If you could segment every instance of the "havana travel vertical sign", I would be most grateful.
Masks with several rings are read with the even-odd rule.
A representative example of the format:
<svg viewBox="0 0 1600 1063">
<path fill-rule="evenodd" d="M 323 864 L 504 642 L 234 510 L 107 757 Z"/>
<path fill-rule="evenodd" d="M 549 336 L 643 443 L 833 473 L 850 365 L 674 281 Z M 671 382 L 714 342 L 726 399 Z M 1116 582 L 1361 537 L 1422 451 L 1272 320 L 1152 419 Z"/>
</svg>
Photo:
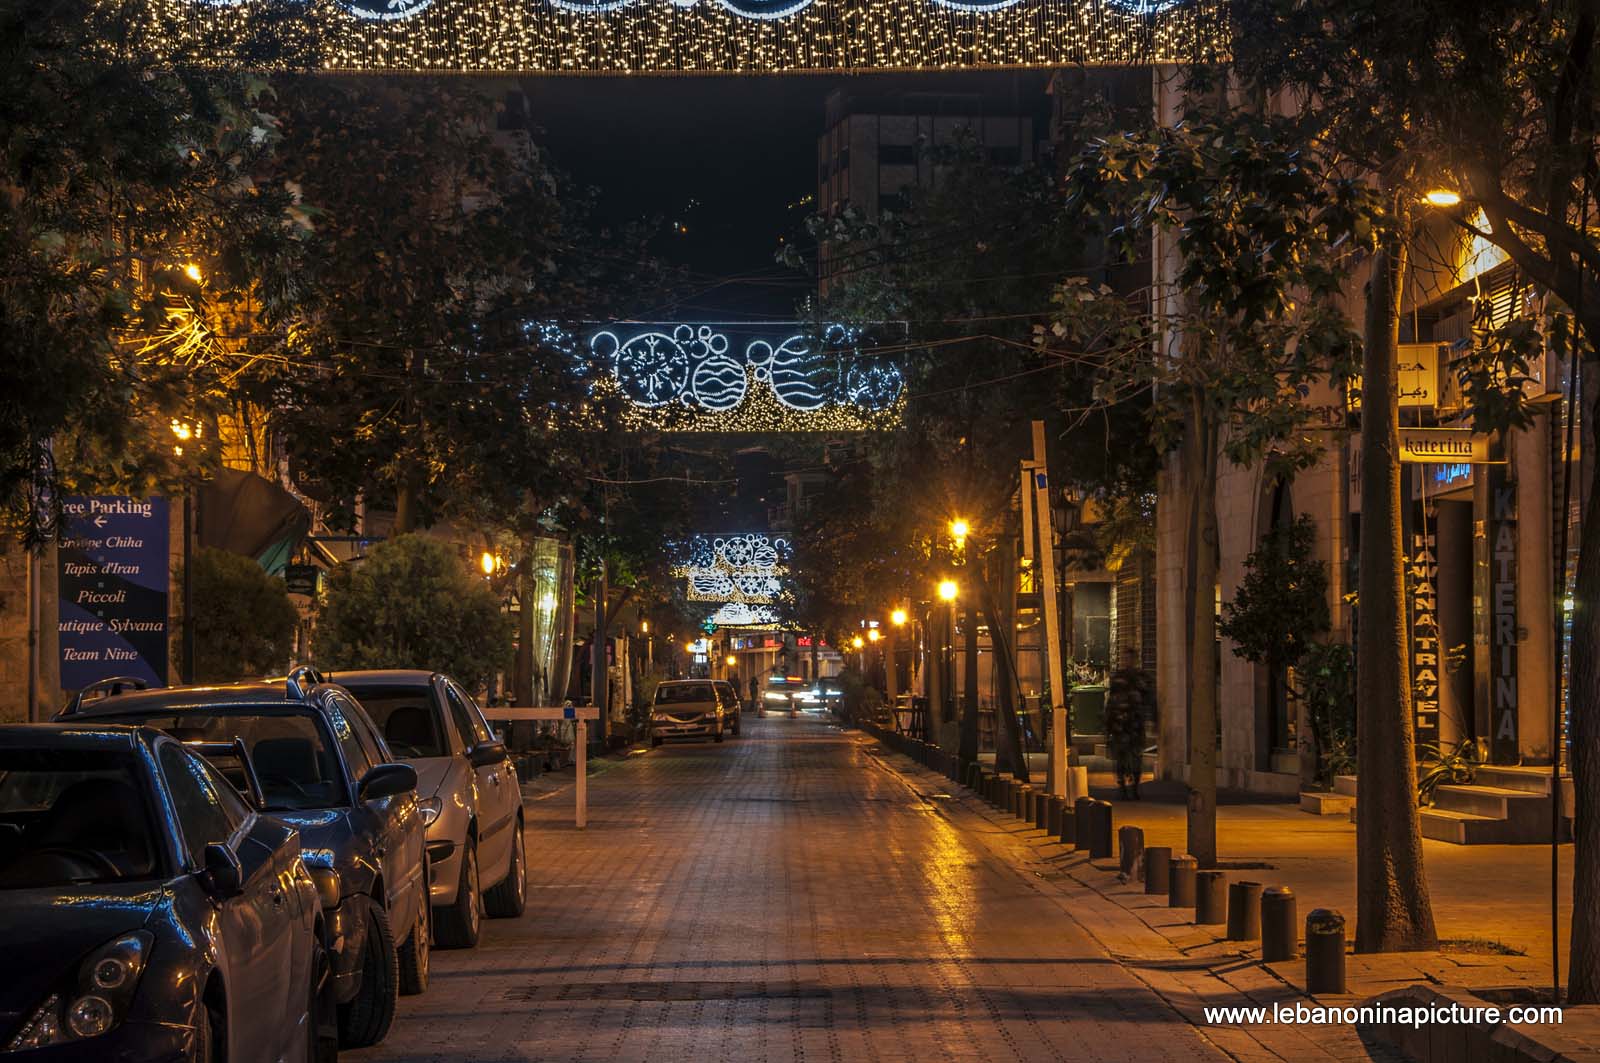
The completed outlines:
<svg viewBox="0 0 1600 1063">
<path fill-rule="evenodd" d="M 1413 533 L 1408 579 L 1411 602 L 1411 644 L 1414 723 L 1414 742 L 1419 746 L 1436 745 L 1439 740 L 1440 689 L 1443 664 L 1438 617 L 1438 582 L 1439 568 L 1436 536 L 1429 531 Z"/>
<path fill-rule="evenodd" d="M 140 678 L 153 686 L 166 686 L 169 668 L 168 603 L 170 573 L 170 529 L 168 500 L 100 496 L 66 498 L 67 535 L 58 550 L 59 634 L 62 688 L 76 691 L 100 679 L 123 676 Z"/>
</svg>

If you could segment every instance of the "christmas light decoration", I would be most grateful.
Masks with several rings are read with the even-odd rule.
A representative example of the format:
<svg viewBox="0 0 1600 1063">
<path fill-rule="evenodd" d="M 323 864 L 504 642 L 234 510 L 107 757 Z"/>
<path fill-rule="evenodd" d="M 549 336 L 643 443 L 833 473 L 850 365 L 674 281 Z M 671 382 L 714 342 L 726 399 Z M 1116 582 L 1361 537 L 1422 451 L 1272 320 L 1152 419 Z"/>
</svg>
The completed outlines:
<svg viewBox="0 0 1600 1063">
<path fill-rule="evenodd" d="M 674 568 L 674 573 L 687 579 L 686 598 L 691 601 L 710 601 L 738 604 L 770 604 L 778 600 L 782 592 L 781 579 L 787 569 L 784 564 L 789 552 L 788 540 L 755 533 L 720 536 L 695 536 L 687 545 L 687 560 Z"/>
<path fill-rule="evenodd" d="M 595 331 L 589 339 L 590 352 L 611 371 L 604 384 L 627 400 L 625 419 L 631 427 L 690 432 L 767 431 L 858 431 L 894 427 L 904 403 L 905 378 L 895 358 L 874 351 L 856 328 L 828 324 L 815 337 L 797 323 L 755 326 L 744 324 L 620 323 Z"/>
<path fill-rule="evenodd" d="M 765 606 L 751 606 L 738 603 L 725 603 L 713 615 L 709 620 L 719 628 L 737 628 L 776 629 L 779 625 L 779 619 L 775 611 Z"/>
<path fill-rule="evenodd" d="M 755 73 L 1140 64 L 1224 60 L 1227 54 L 1224 0 L 654 0 L 312 0 L 326 43 L 319 65 L 330 70 L 577 74 L 582 73 Z M 248 50 L 253 0 L 149 0 L 148 24 L 178 47 L 202 46 L 213 54 Z"/>
</svg>

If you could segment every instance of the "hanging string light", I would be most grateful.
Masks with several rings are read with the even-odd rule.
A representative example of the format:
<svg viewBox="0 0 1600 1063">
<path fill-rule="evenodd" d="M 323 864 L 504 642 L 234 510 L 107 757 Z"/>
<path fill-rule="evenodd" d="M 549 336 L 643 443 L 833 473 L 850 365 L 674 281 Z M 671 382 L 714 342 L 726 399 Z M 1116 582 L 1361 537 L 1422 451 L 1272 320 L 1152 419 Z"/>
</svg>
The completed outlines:
<svg viewBox="0 0 1600 1063">
<path fill-rule="evenodd" d="M 330 70 L 534 73 L 748 73 L 1136 64 L 1219 60 L 1226 57 L 1225 0 L 637 0 L 325 0 L 313 7 L 328 42 L 322 65 Z M 214 51 L 245 40 L 253 0 L 151 0 L 150 24 L 177 44 L 203 41 Z"/>
</svg>

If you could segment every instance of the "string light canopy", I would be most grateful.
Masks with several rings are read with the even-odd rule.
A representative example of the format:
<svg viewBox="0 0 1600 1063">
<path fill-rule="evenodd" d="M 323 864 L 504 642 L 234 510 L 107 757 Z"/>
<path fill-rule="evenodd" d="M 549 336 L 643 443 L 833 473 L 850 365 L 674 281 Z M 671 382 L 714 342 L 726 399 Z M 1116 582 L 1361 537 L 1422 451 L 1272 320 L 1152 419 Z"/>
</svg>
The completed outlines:
<svg viewBox="0 0 1600 1063">
<path fill-rule="evenodd" d="M 871 345 L 856 328 L 833 324 L 811 330 L 799 323 L 695 323 L 625 322 L 598 329 L 587 338 L 590 353 L 608 372 L 601 385 L 624 398 L 624 422 L 633 428 L 683 432 L 751 432 L 864 431 L 894 427 L 899 422 L 905 399 L 905 379 L 897 357 Z"/>
<path fill-rule="evenodd" d="M 324 41 L 321 65 L 328 70 L 552 74 L 715 74 L 1144 64 L 1225 59 L 1225 0 L 312 0 Z M 150 0 L 151 20 L 157 31 L 191 45 L 202 40 L 213 54 L 233 46 L 246 53 L 251 8 L 264 0 Z"/>
</svg>

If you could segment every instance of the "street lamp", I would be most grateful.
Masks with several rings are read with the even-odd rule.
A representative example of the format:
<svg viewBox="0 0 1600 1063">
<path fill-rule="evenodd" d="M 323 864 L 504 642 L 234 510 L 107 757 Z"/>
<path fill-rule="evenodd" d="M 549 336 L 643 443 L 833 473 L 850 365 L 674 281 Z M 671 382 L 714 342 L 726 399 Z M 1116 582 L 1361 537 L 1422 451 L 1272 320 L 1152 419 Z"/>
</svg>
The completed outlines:
<svg viewBox="0 0 1600 1063">
<path fill-rule="evenodd" d="M 499 563 L 495 555 L 491 552 L 485 551 L 480 555 L 480 568 L 486 576 L 492 576 L 498 567 Z"/>
<path fill-rule="evenodd" d="M 203 279 L 203 274 L 200 268 L 197 264 L 190 262 L 183 267 L 183 271 L 186 277 L 191 281 L 197 284 L 202 283 Z"/>
<path fill-rule="evenodd" d="M 851 646 L 858 651 L 864 648 L 865 643 L 861 636 L 857 635 L 852 639 Z"/>
<path fill-rule="evenodd" d="M 870 642 L 875 643 L 879 641 L 882 636 L 879 630 L 874 628 L 868 630 L 867 634 L 867 638 Z"/>
<path fill-rule="evenodd" d="M 966 520 L 958 517 L 951 520 L 949 524 L 949 531 L 958 548 L 962 547 L 970 531 L 970 526 Z"/>
<path fill-rule="evenodd" d="M 908 617 L 907 611 L 902 608 L 897 608 L 892 611 L 890 618 L 892 624 L 897 627 L 902 627 L 907 623 Z"/>
<path fill-rule="evenodd" d="M 959 597 L 959 588 L 956 582 L 950 579 L 944 579 L 938 585 L 938 593 L 941 600 L 948 602 L 953 602 Z"/>
<path fill-rule="evenodd" d="M 1443 188 L 1438 188 L 1427 191 L 1423 198 L 1432 207 L 1447 208 L 1457 206 L 1462 202 L 1462 196 L 1455 190 Z"/>
</svg>

